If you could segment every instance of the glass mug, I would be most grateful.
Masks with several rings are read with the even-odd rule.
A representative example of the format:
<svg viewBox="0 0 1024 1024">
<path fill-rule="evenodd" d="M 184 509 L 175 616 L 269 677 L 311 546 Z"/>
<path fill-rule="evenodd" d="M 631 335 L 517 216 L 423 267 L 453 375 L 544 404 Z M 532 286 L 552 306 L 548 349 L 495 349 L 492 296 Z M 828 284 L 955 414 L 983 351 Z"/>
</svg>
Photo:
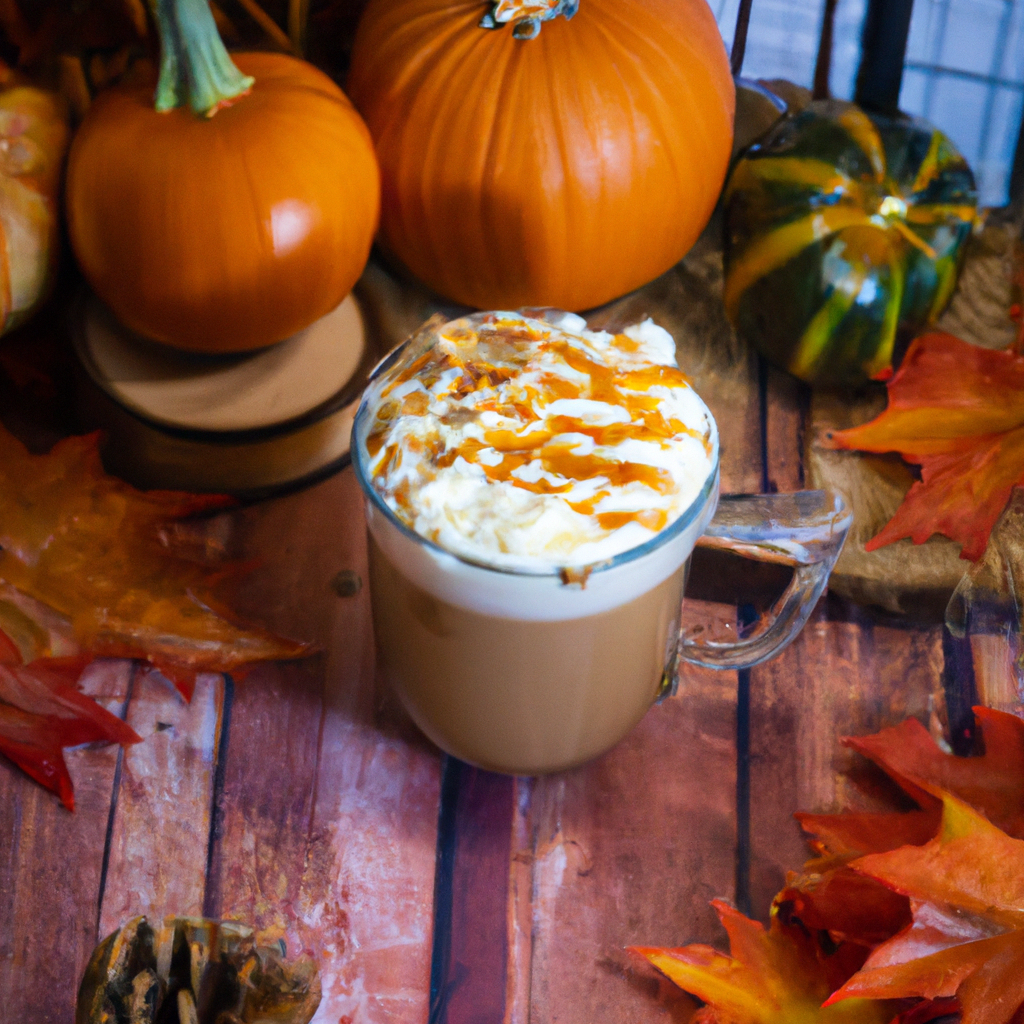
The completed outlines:
<svg viewBox="0 0 1024 1024">
<path fill-rule="evenodd" d="M 718 457 L 701 492 L 680 516 L 649 541 L 583 571 L 520 571 L 484 565 L 454 554 L 414 532 L 394 514 L 371 484 L 366 443 L 382 378 L 414 343 L 422 351 L 426 328 L 387 356 L 372 374 L 353 426 L 352 459 L 364 495 L 369 547 L 369 581 L 375 635 L 381 672 L 419 728 L 443 750 L 480 767 L 510 774 L 535 775 L 576 767 L 610 749 L 637 724 L 657 699 L 674 690 L 678 660 L 719 669 L 749 668 L 774 656 L 796 636 L 821 595 L 852 520 L 841 498 L 829 492 L 807 491 L 789 495 L 719 497 Z M 794 567 L 793 580 L 749 636 L 719 640 L 703 628 L 680 633 L 681 606 L 692 550 L 699 543 Z"/>
</svg>

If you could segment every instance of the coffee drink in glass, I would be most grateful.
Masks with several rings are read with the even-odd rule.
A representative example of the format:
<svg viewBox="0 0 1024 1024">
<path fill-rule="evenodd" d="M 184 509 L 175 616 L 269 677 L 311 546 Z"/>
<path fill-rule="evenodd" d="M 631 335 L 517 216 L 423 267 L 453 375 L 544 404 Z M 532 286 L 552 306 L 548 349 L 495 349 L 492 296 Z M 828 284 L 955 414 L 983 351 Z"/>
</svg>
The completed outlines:
<svg viewBox="0 0 1024 1024">
<path fill-rule="evenodd" d="M 548 773 L 582 763 L 610 748 L 631 729 L 675 678 L 677 656 L 728 667 L 763 660 L 795 633 L 822 587 L 846 530 L 834 500 L 823 541 L 821 522 L 788 508 L 769 522 L 761 505 L 740 510 L 736 545 L 745 551 L 787 552 L 798 573 L 761 634 L 745 641 L 679 646 L 680 612 L 690 553 L 711 522 L 718 502 L 718 438 L 714 419 L 675 362 L 675 342 L 650 320 L 615 334 L 589 331 L 580 317 L 555 311 L 536 313 L 485 313 L 427 326 L 380 365 L 367 389 L 353 429 L 353 461 L 366 498 L 374 627 L 382 672 L 422 730 L 447 752 L 488 769 L 520 774 Z M 718 530 L 719 542 L 731 546 L 730 531 Z"/>
</svg>

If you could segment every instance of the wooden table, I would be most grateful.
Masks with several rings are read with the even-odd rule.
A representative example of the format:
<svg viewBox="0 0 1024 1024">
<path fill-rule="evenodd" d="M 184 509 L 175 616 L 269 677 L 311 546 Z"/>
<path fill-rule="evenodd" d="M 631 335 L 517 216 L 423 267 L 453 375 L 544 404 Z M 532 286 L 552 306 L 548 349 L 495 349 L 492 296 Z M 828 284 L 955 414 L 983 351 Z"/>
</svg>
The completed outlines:
<svg viewBox="0 0 1024 1024">
<path fill-rule="evenodd" d="M 0 764 L 0 1019 L 5 1024 L 72 1022 L 77 985 L 94 944 L 132 915 L 194 914 L 239 919 L 318 958 L 325 992 L 316 1020 L 328 1024 L 621 1022 L 687 1019 L 696 1004 L 625 951 L 629 944 L 725 943 L 708 900 L 722 896 L 763 919 L 787 869 L 799 867 L 807 854 L 792 811 L 835 809 L 852 799 L 869 804 L 885 787 L 836 742 L 841 735 L 871 731 L 914 715 L 938 728 L 947 720 L 942 627 L 882 620 L 826 597 L 797 641 L 777 660 L 747 673 L 684 670 L 677 695 L 658 705 L 614 751 L 580 770 L 538 779 L 498 777 L 444 757 L 419 735 L 375 679 L 367 589 L 342 598 L 331 585 L 339 572 L 367 573 L 361 500 L 350 468 L 313 487 L 228 514 L 220 523 L 237 552 L 263 561 L 244 594 L 246 610 L 273 628 L 318 641 L 323 653 L 302 662 L 262 666 L 242 680 L 204 677 L 187 705 L 160 678 L 124 661 L 96 663 L 86 678 L 87 690 L 128 720 L 145 741 L 129 748 L 77 748 L 67 754 L 79 806 L 74 815 L 6 762 Z M 794 490 L 802 486 L 801 429 L 807 393 L 740 351 L 727 385 L 696 370 L 697 385 L 722 424 L 724 491 Z M 698 597 L 717 602 L 716 614 L 736 617 L 715 567 L 692 574 Z"/>
</svg>

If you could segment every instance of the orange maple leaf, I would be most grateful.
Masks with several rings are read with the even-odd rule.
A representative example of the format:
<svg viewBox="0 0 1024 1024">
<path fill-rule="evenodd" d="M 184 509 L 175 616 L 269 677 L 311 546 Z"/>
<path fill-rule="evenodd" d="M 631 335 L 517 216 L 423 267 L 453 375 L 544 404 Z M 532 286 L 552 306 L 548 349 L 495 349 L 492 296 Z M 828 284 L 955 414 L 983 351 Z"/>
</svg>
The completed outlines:
<svg viewBox="0 0 1024 1024">
<path fill-rule="evenodd" d="M 962 1024 L 1008 1024 L 1024 1005 L 1024 841 L 1010 837 L 965 803 L 945 793 L 940 833 L 925 845 L 865 856 L 851 866 L 911 899 L 914 923 L 871 953 L 863 967 L 829 998 L 827 1006 L 837 1006 L 849 998 L 896 999 L 906 997 L 938 998 L 956 996 L 962 1007 Z"/>
<path fill-rule="evenodd" d="M 938 532 L 962 544 L 961 557 L 975 561 L 983 554 L 990 534 L 1016 485 L 1024 485 L 1024 356 L 1011 351 L 988 350 L 943 333 L 930 333 L 913 341 L 900 368 L 888 383 L 888 409 L 868 424 L 831 434 L 831 447 L 880 453 L 899 452 L 907 461 L 921 466 L 921 480 L 913 484 L 893 519 L 864 546 L 868 552 L 908 536 L 919 545 Z"/>
<path fill-rule="evenodd" d="M 0 426 L 0 579 L 66 617 L 80 646 L 91 655 L 136 658 L 150 662 L 174 681 L 188 698 L 197 672 L 233 672 L 259 661 L 295 658 L 308 653 L 309 647 L 236 622 L 212 595 L 213 583 L 226 572 L 203 561 L 183 543 L 174 527 L 178 519 L 229 504 L 229 498 L 157 491 L 141 492 L 102 471 L 96 435 L 66 438 L 45 455 L 31 455 L 18 440 Z"/>
<path fill-rule="evenodd" d="M 712 902 L 729 937 L 731 956 L 699 943 L 680 948 L 633 947 L 633 951 L 643 956 L 675 984 L 709 1004 L 693 1020 L 702 1024 L 889 1024 L 895 1014 L 893 1004 L 869 999 L 848 1001 L 822 1008 L 833 988 L 816 940 L 801 928 L 786 928 L 775 914 L 768 930 L 722 901 Z"/>
</svg>

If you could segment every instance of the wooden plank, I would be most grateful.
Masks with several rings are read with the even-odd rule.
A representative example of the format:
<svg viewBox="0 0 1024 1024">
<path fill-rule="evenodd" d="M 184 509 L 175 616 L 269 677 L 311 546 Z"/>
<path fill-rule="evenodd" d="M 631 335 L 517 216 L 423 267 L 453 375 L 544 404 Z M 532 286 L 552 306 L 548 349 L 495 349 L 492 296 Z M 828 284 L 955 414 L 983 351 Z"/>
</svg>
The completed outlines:
<svg viewBox="0 0 1024 1024">
<path fill-rule="evenodd" d="M 239 920 L 259 930 L 270 943 L 283 938 L 291 951 L 304 946 L 296 930 L 297 910 L 309 834 L 320 725 L 322 680 L 311 664 L 261 665 L 234 686 L 230 706 L 230 723 L 224 750 L 224 785 L 219 807 L 220 833 L 214 843 L 205 901 L 207 916 Z"/>
<path fill-rule="evenodd" d="M 1021 689 L 1023 681 L 1017 662 L 1020 652 L 1020 641 L 1015 635 L 1013 642 L 1006 634 L 974 634 L 970 638 L 976 690 L 980 703 L 986 706 L 1017 714 L 1024 714 L 1024 694 Z"/>
<path fill-rule="evenodd" d="M 788 493 L 799 490 L 805 486 L 803 460 L 805 416 L 809 405 L 810 392 L 806 385 L 782 371 L 763 364 L 765 379 L 765 408 L 764 412 L 765 450 L 771 456 L 763 468 L 765 483 L 764 489 L 769 492 Z"/>
<path fill-rule="evenodd" d="M 733 895 L 735 832 L 735 673 L 686 668 L 681 674 L 680 692 L 653 709 L 633 732 L 609 754 L 576 771 L 535 780 L 524 824 L 515 829 L 530 845 L 514 850 L 513 863 L 527 859 L 531 867 L 531 931 L 529 1013 L 517 1002 L 510 1006 L 506 1020 L 614 1022 L 639 1019 L 675 1019 L 695 1005 L 625 952 L 630 944 L 675 946 L 694 941 L 721 941 L 722 934 L 709 900 Z"/>
<path fill-rule="evenodd" d="M 750 672 L 750 741 L 751 791 L 759 796 L 751 805 L 751 903 L 754 914 L 765 919 L 774 894 L 782 887 L 786 871 L 800 868 L 808 851 L 792 815 L 796 810 L 833 811 L 850 804 L 870 805 L 875 776 L 838 743 L 842 736 L 869 733 L 913 715 L 938 728 L 945 715 L 942 681 L 943 659 L 941 629 L 879 624 L 856 609 L 823 599 L 799 638 L 776 659 Z M 766 390 L 766 477 L 781 490 L 795 490 L 802 484 L 801 437 L 807 406 L 806 390 L 777 371 L 769 371 Z"/>
<path fill-rule="evenodd" d="M 652 709 L 638 727 L 610 753 L 577 771 L 517 783 L 513 800 L 512 847 L 508 872 L 506 1023 L 561 1020 L 687 1019 L 697 1004 L 625 951 L 627 945 L 721 941 L 723 934 L 708 901 L 735 896 L 736 802 L 736 673 L 684 668 L 678 694 Z M 722 257 L 709 233 L 679 268 L 608 308 L 597 323 L 614 328 L 650 315 L 676 337 L 678 361 L 716 417 L 721 435 L 722 490 L 730 493 L 761 490 L 761 423 L 757 361 L 732 333 L 721 309 Z M 700 604 L 688 598 L 689 612 L 735 621 L 735 605 Z M 691 578 L 691 590 L 705 596 L 715 581 Z"/>
<path fill-rule="evenodd" d="M 106 936 L 132 917 L 144 913 L 154 922 L 168 915 L 201 915 L 203 910 L 215 771 L 224 693 L 222 676 L 200 675 L 191 703 L 186 703 L 160 674 L 148 670 L 137 675 L 126 719 L 144 741 L 124 751 L 110 840 L 109 862 L 99 921 L 101 936 Z"/>
<path fill-rule="evenodd" d="M 438 877 L 435 885 L 434 946 L 430 1020 L 452 1024 L 470 1024 L 481 1020 L 500 1022 L 505 1014 L 508 985 L 516 979 L 510 976 L 510 937 L 506 922 L 509 904 L 509 852 L 512 846 L 514 779 L 469 766 L 451 757 L 445 763 L 438 854 Z"/>
<path fill-rule="evenodd" d="M 366 553 L 361 496 L 351 469 L 310 489 L 250 508 L 234 517 L 234 543 L 241 554 L 263 563 L 244 589 L 242 607 L 273 629 L 320 644 L 323 653 L 300 664 L 260 668 L 235 686 L 225 764 L 222 829 L 214 845 L 210 906 L 222 915 L 252 922 L 271 936 L 285 937 L 291 950 L 313 954 L 320 966 L 324 995 L 316 1021 L 424 1022 L 428 1011 L 434 877 L 441 758 L 378 685 L 375 675 L 367 587 L 350 594 L 353 579 L 366 580 Z"/>
<path fill-rule="evenodd" d="M 105 841 L 120 747 L 110 745 L 72 748 L 64 753 L 75 788 L 76 812 L 70 815 L 55 798 L 4 760 L 0 767 L 0 862 L 0 1002 L 4 1024 L 72 1024 L 77 987 L 97 939 L 97 922 Z M 123 714 L 133 668 L 129 662 L 107 660 L 93 663 L 82 678 L 82 689 L 114 714 Z"/>
<path fill-rule="evenodd" d="M 320 963 L 325 996 L 316 1020 L 332 1023 L 345 1017 L 369 1024 L 425 1021 L 428 1012 L 439 777 L 439 754 L 424 741 L 329 708 L 325 719 L 309 858 L 303 877 L 301 924 Z"/>
<path fill-rule="evenodd" d="M 533 945 L 533 876 L 534 856 L 530 814 L 533 786 L 533 779 L 516 777 L 513 788 L 510 854 L 507 888 L 506 933 L 507 959 L 504 1024 L 530 1024 Z"/>
<path fill-rule="evenodd" d="M 752 790 L 760 796 L 752 805 L 752 905 L 757 916 L 765 917 L 774 894 L 782 887 L 786 871 L 799 869 L 809 853 L 792 815 L 796 810 L 835 811 L 850 805 L 870 806 L 870 795 L 857 783 L 875 779 L 859 758 L 838 744 L 842 736 L 868 734 L 914 715 L 933 727 L 943 715 L 941 630 L 876 625 L 861 616 L 851 621 L 830 621 L 823 602 L 798 639 L 776 659 L 751 671 L 751 742 Z"/>
</svg>

